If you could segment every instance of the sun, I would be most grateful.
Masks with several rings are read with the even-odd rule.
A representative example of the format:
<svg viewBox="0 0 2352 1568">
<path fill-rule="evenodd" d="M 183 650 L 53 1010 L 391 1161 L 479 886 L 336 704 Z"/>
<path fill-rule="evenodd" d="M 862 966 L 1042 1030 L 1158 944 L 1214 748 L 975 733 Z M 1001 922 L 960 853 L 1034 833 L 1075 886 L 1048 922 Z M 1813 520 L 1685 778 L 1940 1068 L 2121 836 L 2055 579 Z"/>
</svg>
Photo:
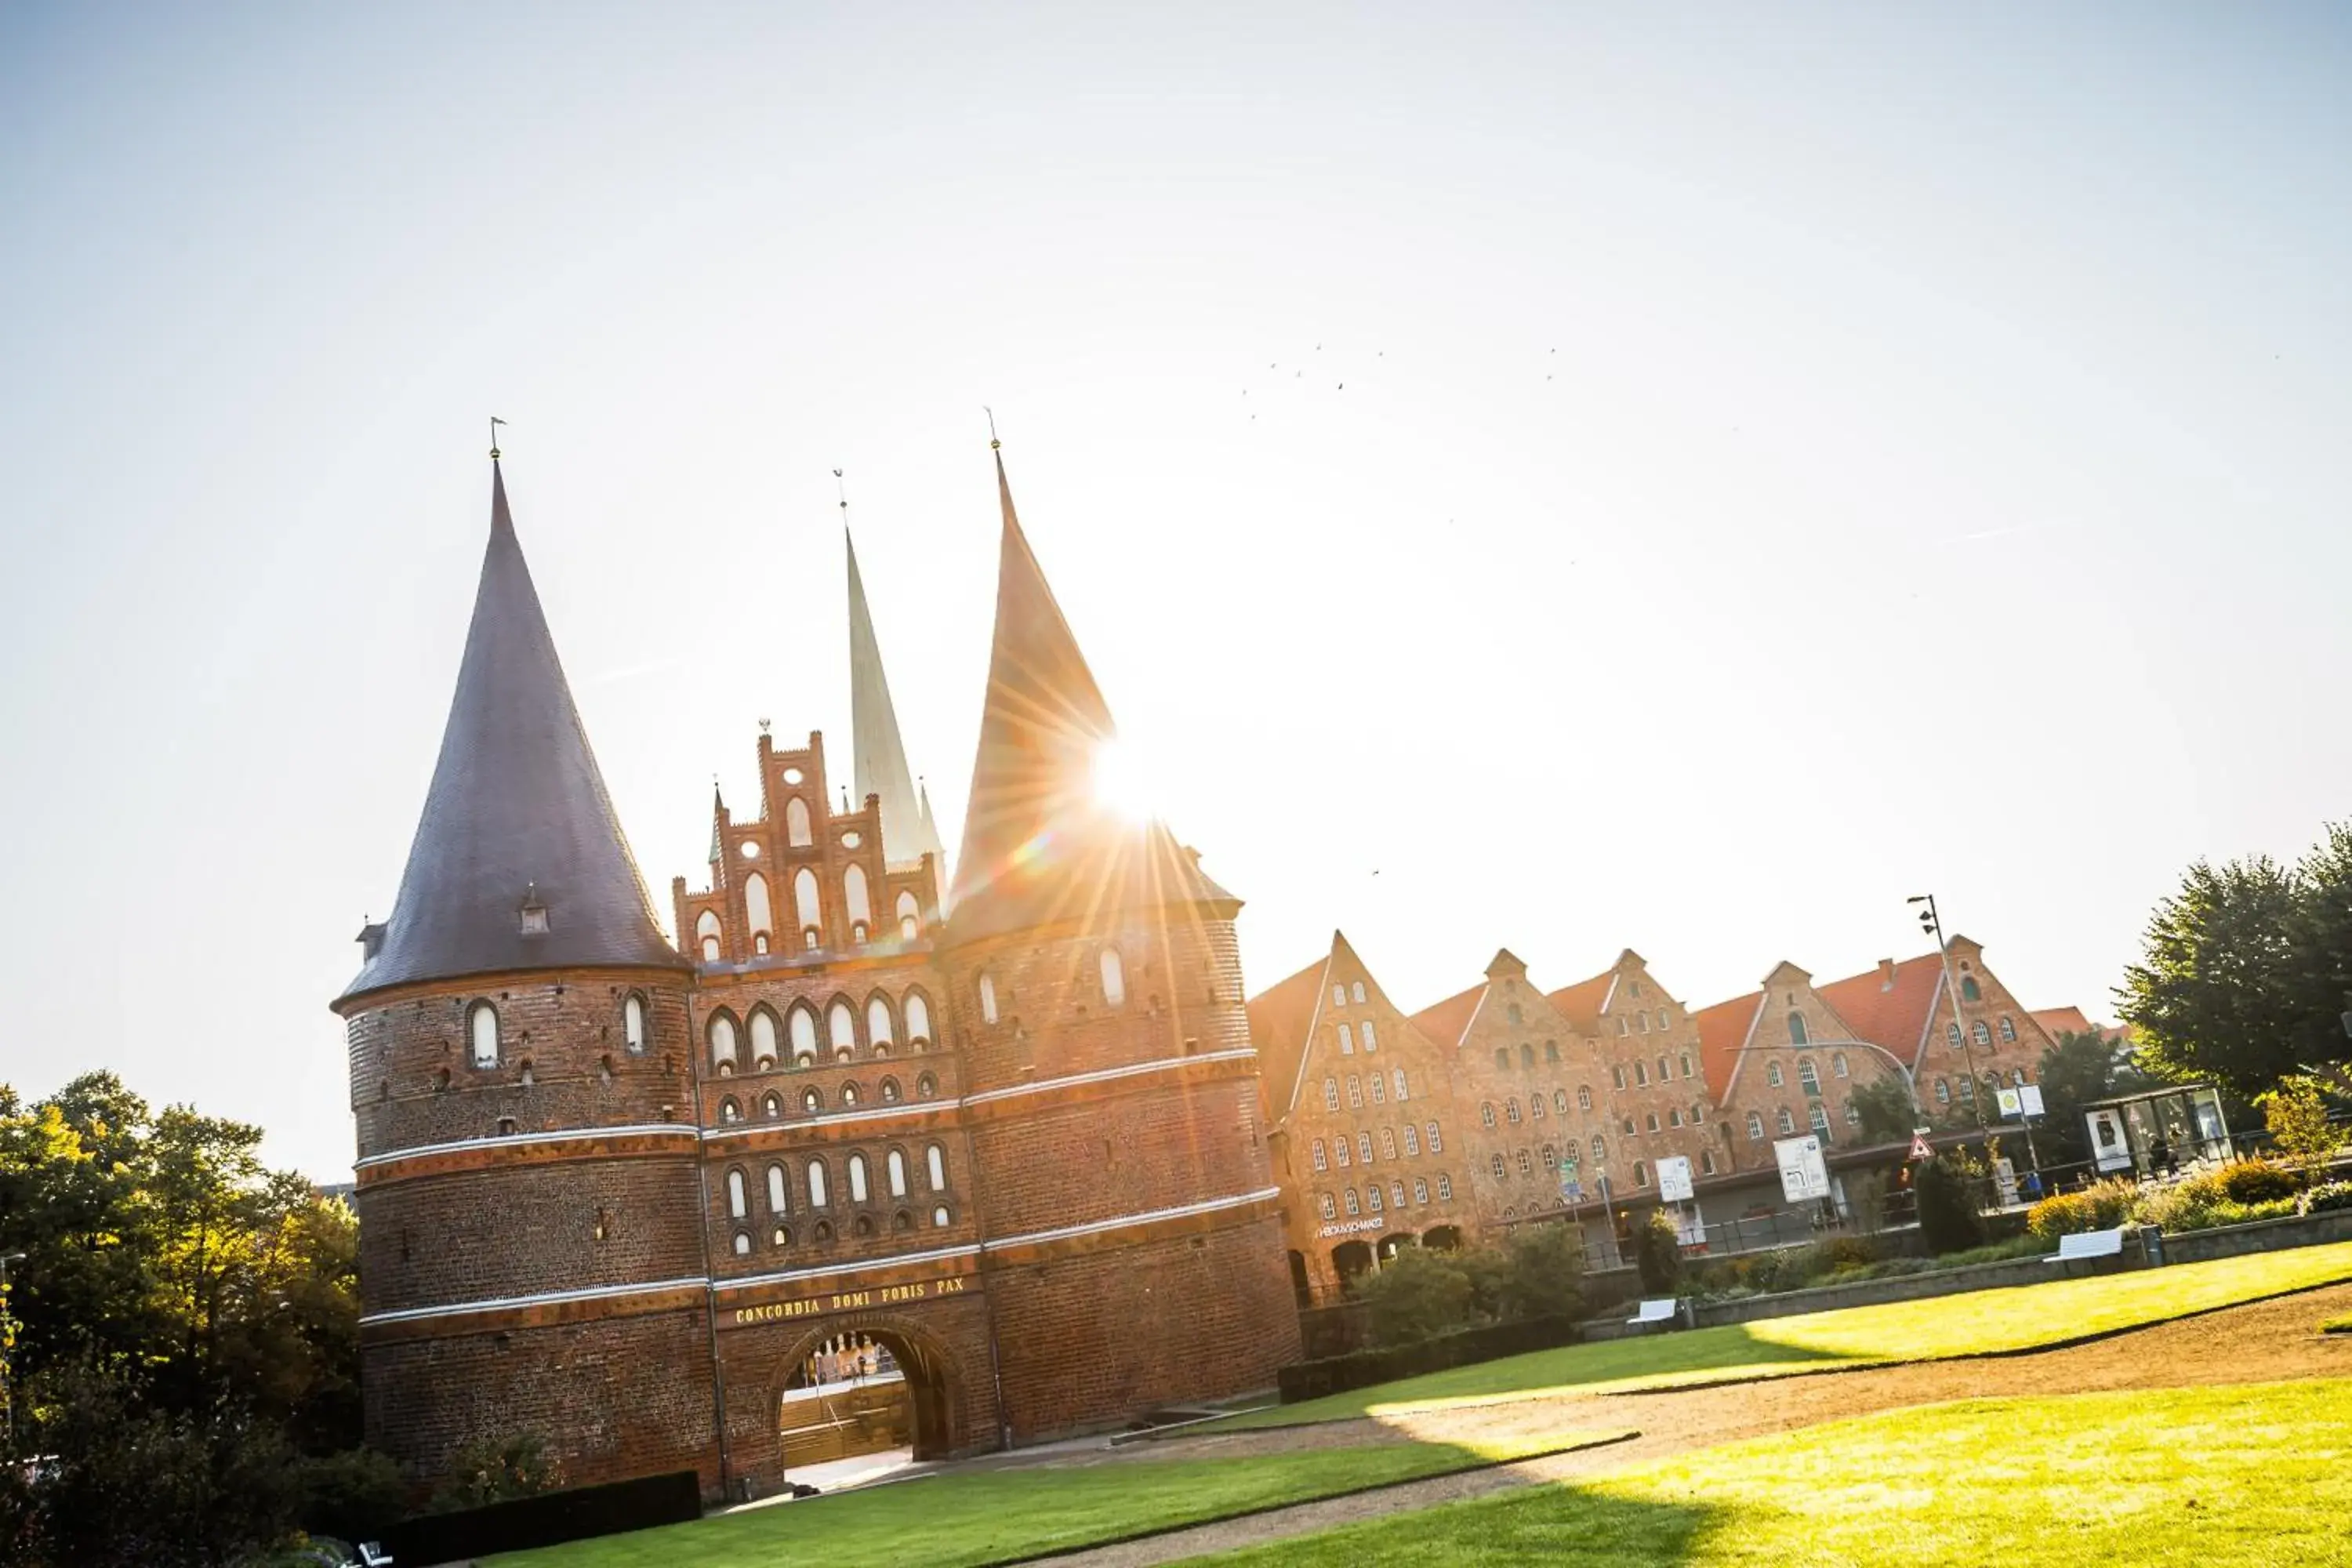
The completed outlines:
<svg viewBox="0 0 2352 1568">
<path fill-rule="evenodd" d="M 1092 788 L 1097 804 L 1125 819 L 1139 823 L 1150 820 L 1155 815 L 1156 801 L 1152 793 L 1150 775 L 1136 750 L 1126 742 L 1114 739 L 1102 743 L 1095 752 L 1092 771 Z"/>
</svg>

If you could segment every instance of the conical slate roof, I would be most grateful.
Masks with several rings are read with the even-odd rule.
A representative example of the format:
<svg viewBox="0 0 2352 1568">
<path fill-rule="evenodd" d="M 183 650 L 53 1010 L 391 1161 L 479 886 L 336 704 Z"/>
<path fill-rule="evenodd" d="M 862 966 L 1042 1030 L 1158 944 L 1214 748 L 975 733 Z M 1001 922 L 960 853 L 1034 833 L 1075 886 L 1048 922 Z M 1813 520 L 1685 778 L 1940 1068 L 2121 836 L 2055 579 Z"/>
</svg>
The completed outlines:
<svg viewBox="0 0 2352 1568">
<path fill-rule="evenodd" d="M 885 854 L 894 862 L 915 861 L 929 852 L 943 862 L 945 854 L 917 791 L 911 775 L 875 633 L 852 538 L 845 528 L 849 603 L 850 662 L 853 710 L 853 778 L 856 799 L 860 805 L 870 795 L 879 797 Z"/>
<path fill-rule="evenodd" d="M 341 1000 L 394 985 L 493 972 L 597 965 L 688 967 L 657 927 L 649 896 L 614 814 L 513 528 L 501 475 L 494 461 L 491 527 L 468 636 L 436 767 L 390 920 L 362 933 L 368 957 Z"/>
<path fill-rule="evenodd" d="M 989 678 L 952 900 L 951 934 L 960 940 L 1065 920 L 1084 920 L 1137 908 L 1205 901 L 1238 907 L 1238 901 L 1199 870 L 1196 857 L 1157 822 L 1137 825 L 1104 809 L 1094 786 L 1096 759 L 1118 733 L 1109 710 L 1021 527 L 1000 455 L 996 462 L 1003 524 L 997 604 Z"/>
</svg>

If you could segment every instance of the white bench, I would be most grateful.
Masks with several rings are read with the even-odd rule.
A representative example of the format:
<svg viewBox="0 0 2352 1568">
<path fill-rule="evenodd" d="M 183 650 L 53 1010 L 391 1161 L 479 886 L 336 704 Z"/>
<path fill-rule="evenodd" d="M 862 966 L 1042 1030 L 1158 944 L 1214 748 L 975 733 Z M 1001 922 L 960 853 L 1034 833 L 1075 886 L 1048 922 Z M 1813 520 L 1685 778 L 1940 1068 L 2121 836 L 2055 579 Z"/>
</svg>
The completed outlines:
<svg viewBox="0 0 2352 1568">
<path fill-rule="evenodd" d="M 2046 1263 L 2058 1264 L 2121 1255 L 2123 1231 L 2120 1227 L 2103 1230 L 2069 1234 L 2062 1237 L 2058 1252 L 2044 1259 Z"/>
<path fill-rule="evenodd" d="M 358 1568 L 393 1568 L 394 1559 L 378 1542 L 364 1542 L 358 1545 L 359 1560 Z"/>
<path fill-rule="evenodd" d="M 1643 1325 L 1670 1322 L 1675 1318 L 1678 1305 L 1677 1300 L 1673 1298 L 1641 1300 L 1636 1315 L 1626 1320 L 1627 1325 Z"/>
</svg>

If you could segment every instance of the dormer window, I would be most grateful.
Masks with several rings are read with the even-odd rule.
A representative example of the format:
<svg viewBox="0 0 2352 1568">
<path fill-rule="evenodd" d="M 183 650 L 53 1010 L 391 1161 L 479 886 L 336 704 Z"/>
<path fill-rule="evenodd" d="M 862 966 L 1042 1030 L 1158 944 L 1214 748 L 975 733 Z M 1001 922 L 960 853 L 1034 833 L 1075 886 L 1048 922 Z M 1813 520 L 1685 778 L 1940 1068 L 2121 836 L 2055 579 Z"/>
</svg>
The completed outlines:
<svg viewBox="0 0 2352 1568">
<path fill-rule="evenodd" d="M 524 936 L 546 935 L 550 931 L 548 909 L 544 904 L 532 900 L 522 906 L 520 911 L 520 931 Z"/>
</svg>

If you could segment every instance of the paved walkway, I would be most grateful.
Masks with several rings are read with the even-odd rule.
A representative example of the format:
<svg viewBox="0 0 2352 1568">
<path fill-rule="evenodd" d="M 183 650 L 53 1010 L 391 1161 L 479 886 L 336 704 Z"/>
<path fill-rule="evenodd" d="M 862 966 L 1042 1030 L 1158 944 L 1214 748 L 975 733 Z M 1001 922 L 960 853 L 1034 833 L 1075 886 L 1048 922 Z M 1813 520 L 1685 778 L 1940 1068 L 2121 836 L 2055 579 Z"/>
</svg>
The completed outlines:
<svg viewBox="0 0 2352 1568">
<path fill-rule="evenodd" d="M 1641 1394 L 1570 1395 L 1397 1418 L 1410 1428 L 1364 1418 L 1307 1428 L 1167 1440 L 1148 1446 L 1158 1458 L 1233 1457 L 1304 1447 L 1399 1440 L 1444 1441 L 1447 1436 L 1638 1426 L 1642 1435 L 1628 1442 L 1201 1525 L 1148 1540 L 1064 1554 L 1047 1561 L 1092 1568 L 1136 1568 L 1325 1530 L 1339 1525 L 1536 1484 L 1576 1479 L 1698 1448 L 1904 1406 L 1961 1399 L 2259 1382 L 2313 1376 L 2352 1377 L 2352 1335 L 2323 1336 L 2315 1331 L 2320 1319 L 2352 1310 L 2352 1283 L 2150 1327 L 2074 1348 L 2011 1356 L 1794 1376 L 1729 1386 Z M 1103 1462 L 1071 1454 L 1062 1462 Z"/>
</svg>

